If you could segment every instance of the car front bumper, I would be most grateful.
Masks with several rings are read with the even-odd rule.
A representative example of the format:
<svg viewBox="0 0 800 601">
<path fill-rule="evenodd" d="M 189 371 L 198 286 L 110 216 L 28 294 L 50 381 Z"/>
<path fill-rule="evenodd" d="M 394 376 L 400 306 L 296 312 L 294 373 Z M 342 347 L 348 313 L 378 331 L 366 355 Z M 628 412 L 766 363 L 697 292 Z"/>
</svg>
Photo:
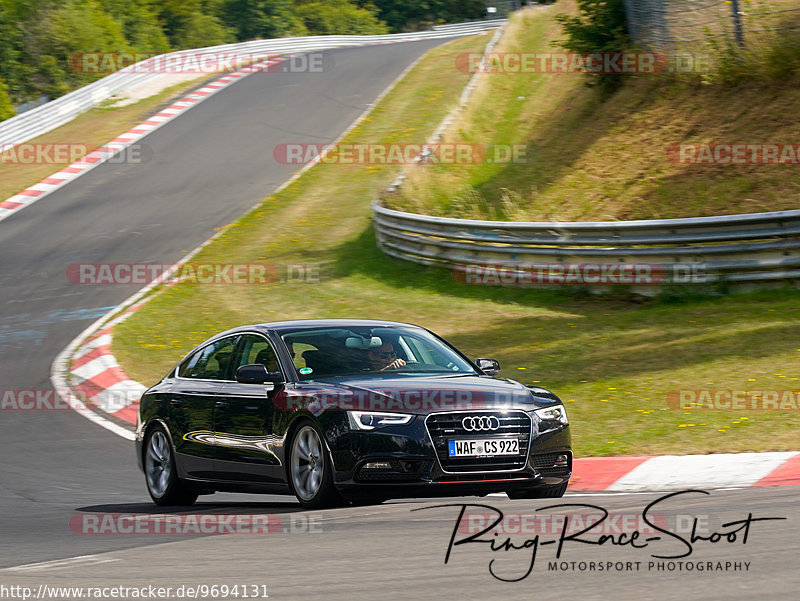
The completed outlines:
<svg viewBox="0 0 800 601">
<path fill-rule="evenodd" d="M 572 471 L 572 453 L 569 426 L 560 424 L 543 431 L 534 422 L 525 458 L 520 459 L 521 466 L 510 469 L 495 469 L 490 464 L 483 469 L 460 470 L 451 466 L 444 466 L 426 426 L 424 417 L 419 416 L 410 426 L 387 428 L 380 431 L 352 432 L 338 440 L 332 448 L 335 468 L 335 484 L 340 493 L 347 498 L 369 497 L 402 498 L 440 496 L 482 495 L 494 492 L 525 491 L 561 485 L 569 481 Z M 369 470 L 369 464 L 378 465 Z"/>
</svg>

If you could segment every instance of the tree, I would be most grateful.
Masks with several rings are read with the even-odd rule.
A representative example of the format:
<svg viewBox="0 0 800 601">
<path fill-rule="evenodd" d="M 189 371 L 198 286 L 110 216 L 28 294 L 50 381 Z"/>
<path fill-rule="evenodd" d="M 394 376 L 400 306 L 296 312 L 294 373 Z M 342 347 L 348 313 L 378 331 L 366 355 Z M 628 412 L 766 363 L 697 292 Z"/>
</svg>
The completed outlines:
<svg viewBox="0 0 800 601">
<path fill-rule="evenodd" d="M 157 17 L 158 9 L 154 0 L 100 0 L 100 6 L 122 26 L 123 33 L 133 51 L 145 53 L 164 53 L 171 50 L 169 41 Z"/>
<path fill-rule="evenodd" d="M 468 20 L 478 20 L 486 15 L 486 4 L 484 0 L 372 0 L 378 11 L 378 16 L 381 20 L 385 21 L 393 32 L 409 31 L 427 28 L 434 24 L 458 22 Z"/>
<path fill-rule="evenodd" d="M 104 53 L 129 51 L 130 47 L 123 33 L 121 25 L 94 1 L 68 0 L 57 8 L 46 7 L 35 15 L 35 21 L 26 24 L 25 39 L 25 61 L 34 68 L 32 80 L 33 91 L 54 97 L 62 95 L 70 90 L 100 77 L 105 74 L 85 73 L 70 67 L 73 56 L 82 53 Z"/>
<path fill-rule="evenodd" d="M 16 114 L 12 103 L 8 95 L 4 80 L 0 76 L 0 121 L 11 118 Z"/>
<path fill-rule="evenodd" d="M 235 31 L 237 39 L 242 41 L 260 38 L 272 38 L 296 35 L 302 35 L 306 32 L 301 20 L 296 17 L 291 0 L 224 0 L 220 8 L 222 20 L 227 26 Z"/>
<path fill-rule="evenodd" d="M 210 46 L 235 41 L 312 34 L 374 34 L 428 27 L 433 24 L 481 18 L 485 12 L 485 0 L 0 0 L 0 78 L 3 82 L 3 106 L 18 104 L 44 95 L 55 98 L 108 73 L 84 73 L 75 59 L 83 53 L 163 53 L 171 50 Z"/>
<path fill-rule="evenodd" d="M 297 15 L 303 22 L 310 35 L 326 35 L 330 34 L 351 35 L 374 35 L 388 33 L 387 25 L 377 18 L 377 9 L 370 5 L 359 7 L 348 2 L 333 0 L 320 0 L 312 2 L 298 4 L 295 10 Z"/>
<path fill-rule="evenodd" d="M 568 38 L 560 44 L 569 51 L 583 54 L 621 52 L 630 46 L 627 22 L 623 0 L 578 0 L 580 16 L 557 15 L 556 19 L 562 26 Z M 621 84 L 622 78 L 615 74 L 593 74 L 593 82 L 589 85 L 599 85 L 612 90 Z"/>
<path fill-rule="evenodd" d="M 228 43 L 234 41 L 234 33 L 222 24 L 220 20 L 212 15 L 195 12 L 190 15 L 175 35 L 175 42 L 178 47 L 183 49 L 208 47 Z"/>
<path fill-rule="evenodd" d="M 22 34 L 16 23 L 16 7 L 11 0 L 0 0 L 0 79 L 5 80 L 6 84 L 18 92 L 21 81 L 20 64 L 20 51 L 22 47 Z"/>
<path fill-rule="evenodd" d="M 609 52 L 620 52 L 629 45 L 629 39 L 627 31 L 627 23 L 623 0 L 578 0 L 580 16 L 557 15 L 557 19 L 561 24 L 568 38 L 562 45 L 570 51 L 584 53 Z"/>
</svg>

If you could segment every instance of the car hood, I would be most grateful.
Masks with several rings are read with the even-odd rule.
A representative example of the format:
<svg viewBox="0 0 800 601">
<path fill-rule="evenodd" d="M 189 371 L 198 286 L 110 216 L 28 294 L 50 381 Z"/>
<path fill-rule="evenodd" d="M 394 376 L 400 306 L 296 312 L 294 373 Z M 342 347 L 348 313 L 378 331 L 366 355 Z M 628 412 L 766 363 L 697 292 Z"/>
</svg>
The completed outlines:
<svg viewBox="0 0 800 601">
<path fill-rule="evenodd" d="M 308 409 L 315 413 L 330 410 L 361 411 L 384 411 L 421 414 L 427 414 L 444 411 L 458 411 L 504 409 L 519 409 L 528 410 L 560 403 L 558 397 L 547 389 L 530 387 L 511 380 L 474 375 L 457 375 L 419 375 L 379 377 L 339 377 L 299 383 L 286 389 L 284 397 L 288 409 Z"/>
</svg>

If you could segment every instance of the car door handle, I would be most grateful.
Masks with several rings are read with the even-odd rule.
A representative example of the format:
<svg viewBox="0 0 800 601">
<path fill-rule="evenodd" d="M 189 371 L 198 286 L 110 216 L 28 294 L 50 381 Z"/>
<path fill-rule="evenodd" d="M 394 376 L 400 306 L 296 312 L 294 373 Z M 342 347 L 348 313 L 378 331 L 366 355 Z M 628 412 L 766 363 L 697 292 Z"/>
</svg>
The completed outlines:
<svg viewBox="0 0 800 601">
<path fill-rule="evenodd" d="M 216 408 L 219 409 L 224 409 L 228 407 L 230 403 L 222 401 L 217 401 L 215 404 Z"/>
<path fill-rule="evenodd" d="M 177 408 L 177 407 L 181 407 L 183 405 L 183 401 L 178 399 L 173 399 L 171 400 L 170 401 L 170 405 Z"/>
</svg>

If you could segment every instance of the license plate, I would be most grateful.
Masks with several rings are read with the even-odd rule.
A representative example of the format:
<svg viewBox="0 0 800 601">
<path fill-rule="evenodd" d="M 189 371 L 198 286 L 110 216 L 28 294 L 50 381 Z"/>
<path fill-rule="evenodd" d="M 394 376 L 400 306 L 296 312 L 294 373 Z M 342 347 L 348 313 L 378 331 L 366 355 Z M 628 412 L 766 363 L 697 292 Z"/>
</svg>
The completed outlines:
<svg viewBox="0 0 800 601">
<path fill-rule="evenodd" d="M 515 455 L 519 454 L 519 441 L 515 438 L 495 438 L 491 439 L 474 439 L 448 440 L 448 452 L 450 457 L 475 456 L 481 456 L 488 457 L 506 455 Z"/>
</svg>

